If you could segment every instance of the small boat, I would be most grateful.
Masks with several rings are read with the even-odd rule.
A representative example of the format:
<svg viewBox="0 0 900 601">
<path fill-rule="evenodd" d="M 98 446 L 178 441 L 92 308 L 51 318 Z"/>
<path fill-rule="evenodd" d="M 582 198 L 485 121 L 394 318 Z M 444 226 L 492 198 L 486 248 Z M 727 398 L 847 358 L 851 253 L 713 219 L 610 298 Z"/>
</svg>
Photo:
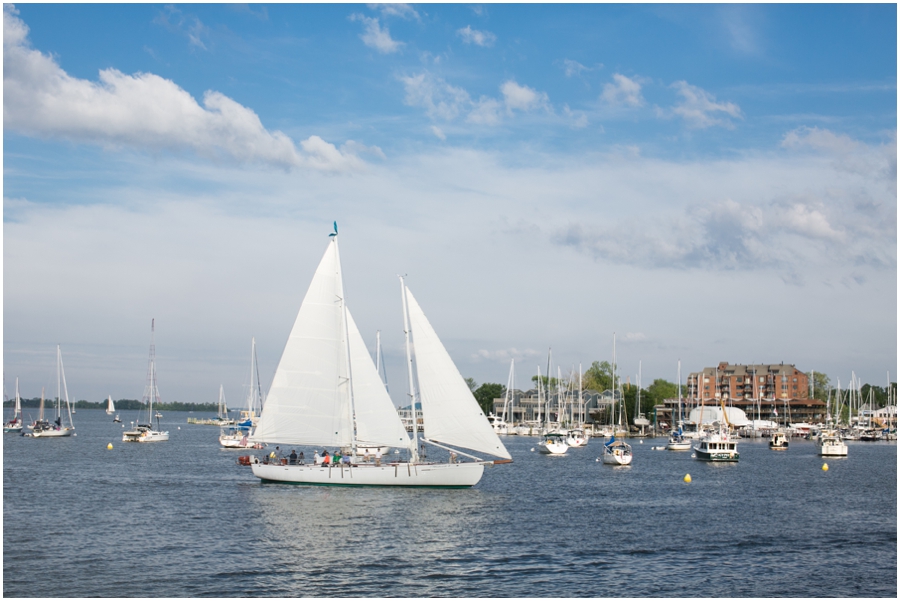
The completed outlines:
<svg viewBox="0 0 900 601">
<path fill-rule="evenodd" d="M 710 431 L 693 446 L 695 458 L 702 461 L 719 462 L 737 462 L 739 459 L 739 454 L 737 450 L 737 442 L 732 439 L 727 429 L 720 427 L 718 431 L 714 430 Z"/>
<path fill-rule="evenodd" d="M 18 384 L 18 378 L 16 378 L 16 386 L 14 412 L 12 418 L 8 421 L 4 423 L 3 429 L 4 433 L 11 432 L 16 432 L 21 433 L 23 428 L 23 422 L 21 408 L 21 403 Z"/>
<path fill-rule="evenodd" d="M 538 449 L 541 453 L 551 455 L 560 455 L 565 454 L 568 450 L 569 446 L 566 441 L 566 435 L 560 432 L 551 432 L 542 436 L 541 440 L 537 444 Z"/>
<path fill-rule="evenodd" d="M 122 442 L 136 442 L 143 443 L 169 441 L 169 431 L 162 431 L 159 425 L 160 412 L 156 412 L 157 428 L 153 429 L 152 420 L 154 415 L 152 406 L 154 402 L 160 402 L 156 378 L 155 361 L 155 318 L 151 323 L 151 336 L 150 355 L 148 371 L 148 384 L 142 402 L 147 402 L 147 422 L 142 424 L 139 420 L 136 425 L 133 421 L 131 430 L 123 432 Z"/>
<path fill-rule="evenodd" d="M 111 415 L 115 413 L 115 408 L 114 403 L 110 395 L 109 394 L 108 399 L 108 403 L 106 411 L 107 415 Z"/>
<path fill-rule="evenodd" d="M 815 441 L 818 451 L 818 455 L 822 456 L 837 457 L 844 457 L 848 455 L 848 450 L 847 446 L 843 441 L 841 436 L 836 429 L 822 429 Z"/>
<path fill-rule="evenodd" d="M 488 421 L 491 425 L 495 433 L 499 435 L 508 435 L 508 426 L 502 416 L 497 416 L 490 412 L 487 417 Z"/>
<path fill-rule="evenodd" d="M 240 412 L 240 420 L 231 420 L 231 425 L 221 428 L 219 442 L 222 447 L 228 449 L 262 449 L 264 445 L 250 440 L 262 410 L 262 391 L 258 373 L 255 338 L 251 338 L 251 357 L 250 384 L 246 408 Z M 224 389 L 220 384 L 220 420 L 227 417 L 227 408 L 225 404 Z"/>
<path fill-rule="evenodd" d="M 569 447 L 582 447 L 586 445 L 588 441 L 588 437 L 586 435 L 584 430 L 579 428 L 574 429 L 567 430 L 566 442 Z"/>
<path fill-rule="evenodd" d="M 39 420 L 32 427 L 31 437 L 39 438 L 56 437 L 67 437 L 73 435 L 75 430 L 73 422 L 71 405 L 69 401 L 60 347 L 57 345 L 57 362 L 58 390 L 56 412 L 56 419 L 52 424 L 43 419 L 43 388 L 42 390 L 41 413 Z M 65 399 L 66 413 L 62 411 L 61 405 L 63 395 Z M 68 425 L 64 425 L 63 417 L 68 415 Z"/>
<path fill-rule="evenodd" d="M 682 413 L 683 403 L 681 393 L 681 365 L 679 359 L 678 364 L 677 379 L 678 383 L 677 387 L 678 403 L 678 427 L 677 431 L 672 432 L 665 447 L 666 450 L 675 451 L 687 451 L 691 449 L 691 441 L 685 436 L 683 428 L 683 411 Z"/>
<path fill-rule="evenodd" d="M 113 421 L 113 423 L 121 423 L 121 420 L 119 414 L 117 413 L 114 418 Z"/>
<path fill-rule="evenodd" d="M 621 440 L 617 440 L 613 436 L 609 441 L 604 444 L 603 448 L 602 463 L 612 465 L 631 465 L 633 456 L 632 449 L 630 445 Z"/>
<path fill-rule="evenodd" d="M 789 446 L 789 440 L 787 434 L 783 430 L 779 429 L 772 433 L 771 437 L 768 444 L 771 450 L 788 450 Z"/>
</svg>

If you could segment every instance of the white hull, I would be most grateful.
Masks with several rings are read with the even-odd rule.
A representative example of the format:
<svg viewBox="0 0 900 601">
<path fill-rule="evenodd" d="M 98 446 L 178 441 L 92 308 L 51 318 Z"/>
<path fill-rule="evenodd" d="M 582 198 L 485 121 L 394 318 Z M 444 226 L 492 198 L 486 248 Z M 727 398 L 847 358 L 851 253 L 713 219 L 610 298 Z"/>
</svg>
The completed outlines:
<svg viewBox="0 0 900 601">
<path fill-rule="evenodd" d="M 544 454 L 553 455 L 561 455 L 567 453 L 569 446 L 563 442 L 552 442 L 542 441 L 536 444 L 539 451 Z"/>
<path fill-rule="evenodd" d="M 371 464 L 333 466 L 264 464 L 255 462 L 250 465 L 254 475 L 263 480 L 299 484 L 345 486 L 389 486 L 412 487 L 470 487 L 480 482 L 485 464 L 472 462 L 468 463 L 422 463 L 418 464 L 398 463 L 378 466 Z"/>
<path fill-rule="evenodd" d="M 567 435 L 566 442 L 569 447 L 582 447 L 586 445 L 588 441 L 588 439 L 583 433 L 579 432 L 571 432 Z"/>
<path fill-rule="evenodd" d="M 847 445 L 842 442 L 837 444 L 820 445 L 818 454 L 821 456 L 831 456 L 844 457 L 848 455 Z"/>
<path fill-rule="evenodd" d="M 675 451 L 690 451 L 692 447 L 692 443 L 688 440 L 677 441 L 671 440 L 666 445 L 666 450 Z"/>
<path fill-rule="evenodd" d="M 29 435 L 32 437 L 40 437 L 44 438 L 51 437 L 64 437 L 71 436 L 74 432 L 74 428 L 63 428 L 58 430 L 54 429 L 46 430 L 34 431 Z"/>
<path fill-rule="evenodd" d="M 143 431 L 131 431 L 123 433 L 123 442 L 136 442 L 140 443 L 161 442 L 169 440 L 169 433 L 147 430 Z"/>
<path fill-rule="evenodd" d="M 630 465 L 633 457 L 631 447 L 624 443 L 614 443 L 611 445 L 605 445 L 602 457 L 602 463 L 610 465 Z"/>
</svg>

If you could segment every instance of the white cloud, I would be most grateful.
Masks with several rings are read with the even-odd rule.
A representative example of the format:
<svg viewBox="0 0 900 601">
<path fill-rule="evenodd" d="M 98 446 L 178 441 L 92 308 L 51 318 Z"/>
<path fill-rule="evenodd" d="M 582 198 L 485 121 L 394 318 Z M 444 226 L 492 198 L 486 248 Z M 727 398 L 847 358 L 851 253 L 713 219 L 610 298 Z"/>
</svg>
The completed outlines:
<svg viewBox="0 0 900 601">
<path fill-rule="evenodd" d="M 513 347 L 508 349 L 491 350 L 481 349 L 472 355 L 472 359 L 476 361 L 484 360 L 507 363 L 513 359 L 518 361 L 527 358 L 542 355 L 539 352 L 532 349 L 518 349 Z"/>
<path fill-rule="evenodd" d="M 474 104 L 467 116 L 466 121 L 471 123 L 483 125 L 498 125 L 501 121 L 501 111 L 502 105 L 497 99 L 486 97 L 482 97 Z"/>
<path fill-rule="evenodd" d="M 563 67 L 566 77 L 570 77 L 574 76 L 579 75 L 583 72 L 592 70 L 577 61 L 569 59 L 562 59 Z"/>
<path fill-rule="evenodd" d="M 542 92 L 538 92 L 532 88 L 520 85 L 511 79 L 502 84 L 500 88 L 503 96 L 507 112 L 511 114 L 513 110 L 519 110 L 525 112 L 541 109 L 549 110 L 549 99 L 546 93 Z"/>
<path fill-rule="evenodd" d="M 781 143 L 782 147 L 793 149 L 806 148 L 842 154 L 846 154 L 858 150 L 862 145 L 846 135 L 839 135 L 827 129 L 800 127 L 785 134 Z"/>
<path fill-rule="evenodd" d="M 350 21 L 361 21 L 364 25 L 365 32 L 359 36 L 365 45 L 375 49 L 379 52 L 384 54 L 388 54 L 396 52 L 404 45 L 403 43 L 392 39 L 387 28 L 382 28 L 377 18 L 367 17 L 359 13 L 355 13 L 350 16 Z"/>
<path fill-rule="evenodd" d="M 608 103 L 614 105 L 625 105 L 633 107 L 638 107 L 644 104 L 644 100 L 641 94 L 641 85 L 636 79 L 632 79 L 618 73 L 613 75 L 614 83 L 609 83 L 605 84 L 601 98 Z"/>
<path fill-rule="evenodd" d="M 475 44 L 484 47 L 489 47 L 493 45 L 497 39 L 495 34 L 487 31 L 483 31 L 473 30 L 468 24 L 466 27 L 457 30 L 457 34 L 462 38 L 465 43 L 470 44 Z"/>
<path fill-rule="evenodd" d="M 409 20 L 421 20 L 419 13 L 409 4 L 399 3 L 392 4 L 372 4 L 368 5 L 371 9 L 380 11 L 383 16 L 398 17 Z"/>
<path fill-rule="evenodd" d="M 586 127 L 589 123 L 587 116 L 583 111 L 572 111 L 567 104 L 563 106 L 563 111 L 566 116 L 572 120 L 572 127 L 579 129 Z"/>
<path fill-rule="evenodd" d="M 357 169 L 362 163 L 354 157 L 345 155 L 316 135 L 300 143 L 305 152 L 298 151 L 291 139 L 281 131 L 268 131 L 253 111 L 218 92 L 206 91 L 202 106 L 188 93 L 173 82 L 149 73 L 126 75 L 115 69 L 100 70 L 97 83 L 72 77 L 62 70 L 53 58 L 29 47 L 27 27 L 11 5 L 4 5 L 4 127 L 26 135 L 61 138 L 115 147 L 124 146 L 145 150 L 190 151 L 207 158 L 245 163 L 261 163 L 288 169 L 302 167 L 334 171 Z"/>
<path fill-rule="evenodd" d="M 165 7 L 164 11 L 159 13 L 153 22 L 162 26 L 172 32 L 185 36 L 188 40 L 190 46 L 196 48 L 207 50 L 207 47 L 202 38 L 208 38 L 210 33 L 209 28 L 202 23 L 196 16 L 187 16 L 180 10 L 171 4 Z"/>
<path fill-rule="evenodd" d="M 647 337 L 644 333 L 636 332 L 629 332 L 624 334 L 621 338 L 622 341 L 627 342 L 639 342 L 646 341 Z"/>
<path fill-rule="evenodd" d="M 432 133 L 439 139 L 443 141 L 447 140 L 446 139 L 446 136 L 442 129 L 438 127 L 433 125 L 431 128 Z"/>
<path fill-rule="evenodd" d="M 466 90 L 451 85 L 428 72 L 413 76 L 403 76 L 399 78 L 404 85 L 406 93 L 404 102 L 409 106 L 425 108 L 427 115 L 431 118 L 437 118 L 450 121 L 454 119 L 472 103 Z"/>
<path fill-rule="evenodd" d="M 690 127 L 697 128 L 706 128 L 717 125 L 733 129 L 733 123 L 726 117 L 742 118 L 741 110 L 736 104 L 729 102 L 718 102 L 713 95 L 698 87 L 689 84 L 682 80 L 671 85 L 682 98 L 681 103 L 672 108 L 672 113 L 683 118 Z"/>
</svg>

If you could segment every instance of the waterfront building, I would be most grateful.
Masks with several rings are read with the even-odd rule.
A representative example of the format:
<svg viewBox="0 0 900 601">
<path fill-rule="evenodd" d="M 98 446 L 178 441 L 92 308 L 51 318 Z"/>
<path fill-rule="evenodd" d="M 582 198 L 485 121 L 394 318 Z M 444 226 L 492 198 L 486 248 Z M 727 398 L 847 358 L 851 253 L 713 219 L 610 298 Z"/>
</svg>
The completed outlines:
<svg viewBox="0 0 900 601">
<path fill-rule="evenodd" d="M 741 365 L 722 362 L 715 367 L 706 367 L 702 371 L 689 374 L 687 384 L 689 397 L 710 400 L 721 398 L 727 400 L 758 399 L 809 399 L 809 380 L 807 375 L 792 364 L 767 364 Z"/>
</svg>

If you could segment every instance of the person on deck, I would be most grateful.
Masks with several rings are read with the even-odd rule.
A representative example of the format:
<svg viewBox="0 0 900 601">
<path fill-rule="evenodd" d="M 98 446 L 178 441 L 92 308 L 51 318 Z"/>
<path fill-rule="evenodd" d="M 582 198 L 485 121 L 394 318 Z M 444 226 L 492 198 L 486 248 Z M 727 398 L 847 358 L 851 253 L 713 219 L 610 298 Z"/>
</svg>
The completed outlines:
<svg viewBox="0 0 900 601">
<path fill-rule="evenodd" d="M 292 449 L 292 450 L 289 457 L 289 463 L 292 465 L 296 465 L 297 461 L 297 455 L 296 451 Z"/>
</svg>

